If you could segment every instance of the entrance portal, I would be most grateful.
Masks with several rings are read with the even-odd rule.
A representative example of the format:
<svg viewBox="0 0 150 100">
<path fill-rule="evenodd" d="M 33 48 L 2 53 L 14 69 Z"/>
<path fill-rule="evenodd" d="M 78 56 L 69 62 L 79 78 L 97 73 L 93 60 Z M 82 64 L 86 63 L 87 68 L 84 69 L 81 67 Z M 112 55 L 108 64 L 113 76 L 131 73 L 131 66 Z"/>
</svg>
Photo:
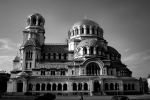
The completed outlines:
<svg viewBox="0 0 150 100">
<path fill-rule="evenodd" d="M 23 82 L 21 81 L 20 80 L 17 84 L 17 92 L 23 92 Z"/>
<path fill-rule="evenodd" d="M 94 83 L 94 92 L 100 92 L 100 84 L 98 80 L 95 80 Z"/>
</svg>

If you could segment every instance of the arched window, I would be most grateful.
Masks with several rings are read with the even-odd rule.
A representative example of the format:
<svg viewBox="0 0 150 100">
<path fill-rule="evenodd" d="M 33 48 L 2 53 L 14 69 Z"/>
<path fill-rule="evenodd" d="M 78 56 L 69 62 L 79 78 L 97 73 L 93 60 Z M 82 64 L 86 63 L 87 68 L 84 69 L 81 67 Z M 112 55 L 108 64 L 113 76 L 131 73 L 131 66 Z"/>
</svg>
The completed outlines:
<svg viewBox="0 0 150 100">
<path fill-rule="evenodd" d="M 51 59 L 51 53 L 48 53 L 48 59 Z"/>
<path fill-rule="evenodd" d="M 110 83 L 110 90 L 114 90 L 114 86 L 113 83 Z"/>
<path fill-rule="evenodd" d="M 36 18 L 34 16 L 32 20 L 33 25 L 36 25 Z"/>
<path fill-rule="evenodd" d="M 64 53 L 64 59 L 67 59 L 67 55 L 68 54 Z"/>
<path fill-rule="evenodd" d="M 93 54 L 94 52 L 94 47 L 90 47 L 90 54 Z"/>
<path fill-rule="evenodd" d="M 30 88 L 27 90 L 32 91 L 33 86 L 34 85 L 30 83 L 28 87 Z"/>
<path fill-rule="evenodd" d="M 79 83 L 78 86 L 78 90 L 82 90 L 82 83 Z"/>
<path fill-rule="evenodd" d="M 45 90 L 45 86 L 44 82 L 41 86 L 41 90 L 44 91 Z"/>
<path fill-rule="evenodd" d="M 52 86 L 52 90 L 56 91 L 56 85 L 55 82 Z"/>
<path fill-rule="evenodd" d="M 124 90 L 127 90 L 127 86 L 128 85 L 124 84 Z"/>
<path fill-rule="evenodd" d="M 89 64 L 86 66 L 86 71 L 87 75 L 100 75 L 100 68 L 98 64 L 93 62 Z"/>
<path fill-rule="evenodd" d="M 131 84 L 128 84 L 128 90 L 131 90 Z"/>
<path fill-rule="evenodd" d="M 105 83 L 105 90 L 108 90 L 108 83 Z"/>
<path fill-rule="evenodd" d="M 40 91 L 40 84 L 38 82 L 36 85 L 36 91 Z"/>
<path fill-rule="evenodd" d="M 58 91 L 61 91 L 62 89 L 62 84 L 59 83 L 58 86 Z"/>
<path fill-rule="evenodd" d="M 48 83 L 47 86 L 47 90 L 50 91 L 51 89 L 51 84 Z"/>
<path fill-rule="evenodd" d="M 117 83 L 115 83 L 115 90 L 119 90 L 119 84 Z"/>
<path fill-rule="evenodd" d="M 43 21 L 40 19 L 38 21 L 38 25 L 41 26 L 43 24 L 41 22 Z"/>
<path fill-rule="evenodd" d="M 73 83 L 73 90 L 77 90 L 77 84 L 75 83 Z"/>
<path fill-rule="evenodd" d="M 135 86 L 136 85 L 132 84 L 132 90 L 135 90 Z"/>
<path fill-rule="evenodd" d="M 87 48 L 85 46 L 83 49 L 83 54 L 87 54 Z"/>
<path fill-rule="evenodd" d="M 86 83 L 84 83 L 84 90 L 88 90 L 88 84 Z"/>
<path fill-rule="evenodd" d="M 89 34 L 90 33 L 89 28 L 90 27 L 85 28 L 87 29 L 87 34 Z"/>
<path fill-rule="evenodd" d="M 81 29 L 82 32 L 80 33 L 84 34 L 84 28 Z"/>
<path fill-rule="evenodd" d="M 63 90 L 66 91 L 67 91 L 67 86 L 66 82 L 63 86 Z"/>
<path fill-rule="evenodd" d="M 43 55 L 43 59 L 45 59 L 46 54 L 44 52 Z"/>
<path fill-rule="evenodd" d="M 61 59 L 61 53 L 59 53 L 59 59 Z"/>
<path fill-rule="evenodd" d="M 99 52 L 99 47 L 96 47 L 96 54 L 100 55 Z"/>
<path fill-rule="evenodd" d="M 53 59 L 56 59 L 56 53 L 53 53 Z"/>
</svg>

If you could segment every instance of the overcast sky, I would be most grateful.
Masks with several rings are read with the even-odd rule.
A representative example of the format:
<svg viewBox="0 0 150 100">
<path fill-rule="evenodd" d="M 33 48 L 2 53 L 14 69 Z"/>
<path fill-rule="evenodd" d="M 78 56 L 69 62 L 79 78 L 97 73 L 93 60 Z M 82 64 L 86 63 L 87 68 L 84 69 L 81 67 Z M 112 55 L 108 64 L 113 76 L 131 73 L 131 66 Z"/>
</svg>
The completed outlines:
<svg viewBox="0 0 150 100">
<path fill-rule="evenodd" d="M 96 21 L 104 31 L 104 38 L 108 41 L 108 45 L 109 45 L 117 49 L 122 56 L 122 62 L 127 65 L 129 69 L 133 72 L 133 77 L 147 77 L 150 72 L 150 0 L 0 0 L 0 69 L 6 70 L 8 73 L 12 69 L 13 65 L 12 61 L 19 51 L 19 46 L 22 44 L 23 36 L 22 30 L 23 31 L 26 25 L 26 20 L 27 16 L 37 11 L 39 13 L 45 18 L 45 28 L 46 32 L 45 34 L 47 43 L 60 43 L 64 42 L 67 37 L 68 30 L 71 28 L 74 23 L 84 18 L 86 13 L 87 18 Z"/>
</svg>

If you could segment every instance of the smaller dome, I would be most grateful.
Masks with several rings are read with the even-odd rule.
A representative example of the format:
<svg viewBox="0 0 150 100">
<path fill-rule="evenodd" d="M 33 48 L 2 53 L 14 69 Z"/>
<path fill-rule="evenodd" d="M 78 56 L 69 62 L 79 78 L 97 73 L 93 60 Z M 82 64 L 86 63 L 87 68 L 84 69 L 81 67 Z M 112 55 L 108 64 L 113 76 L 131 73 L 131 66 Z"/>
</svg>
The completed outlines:
<svg viewBox="0 0 150 100">
<path fill-rule="evenodd" d="M 87 46 L 92 47 L 90 46 L 97 47 L 95 46 L 103 47 L 102 44 L 95 39 L 87 39 L 82 41 L 77 45 L 77 49 L 79 47 Z"/>
<path fill-rule="evenodd" d="M 72 28 L 85 25 L 94 26 L 99 27 L 99 24 L 92 20 L 86 19 L 82 19 L 82 20 L 75 23 Z"/>
<path fill-rule="evenodd" d="M 119 54 L 120 55 L 118 51 L 112 47 L 111 46 L 107 46 L 108 50 L 108 52 L 115 54 Z"/>
<path fill-rule="evenodd" d="M 19 73 L 18 72 L 17 77 L 27 77 L 29 75 L 25 72 L 23 71 Z"/>
<path fill-rule="evenodd" d="M 18 54 L 13 61 L 14 62 L 19 62 L 20 61 L 20 57 L 18 57 Z"/>
</svg>

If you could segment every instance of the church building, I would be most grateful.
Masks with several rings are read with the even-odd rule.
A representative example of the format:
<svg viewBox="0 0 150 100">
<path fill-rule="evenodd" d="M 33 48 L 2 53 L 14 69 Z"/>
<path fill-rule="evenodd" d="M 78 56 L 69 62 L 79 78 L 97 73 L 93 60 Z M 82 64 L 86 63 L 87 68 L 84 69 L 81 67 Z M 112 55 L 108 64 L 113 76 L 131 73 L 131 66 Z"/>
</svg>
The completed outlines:
<svg viewBox="0 0 150 100">
<path fill-rule="evenodd" d="M 20 56 L 17 55 L 13 61 L 13 69 L 11 72 L 10 80 L 7 83 L 7 92 L 21 92 L 42 93 L 53 93 L 57 95 L 77 95 L 81 94 L 93 96 L 94 95 L 100 95 L 123 94 L 136 94 L 141 92 L 141 84 L 139 79 L 132 77 L 132 71 L 129 70 L 126 65 L 121 62 L 121 54 L 114 48 L 108 45 L 108 41 L 103 38 L 104 32 L 98 23 L 92 20 L 86 19 L 86 18 L 82 20 L 75 23 L 70 30 L 66 30 L 66 34 L 68 34 L 68 38 L 66 43 L 45 43 L 45 36 L 46 32 L 44 27 L 45 21 L 41 14 L 37 13 L 33 14 L 28 16 L 26 22 L 26 26 L 23 32 L 23 42 L 19 49 L 20 51 Z"/>
</svg>

